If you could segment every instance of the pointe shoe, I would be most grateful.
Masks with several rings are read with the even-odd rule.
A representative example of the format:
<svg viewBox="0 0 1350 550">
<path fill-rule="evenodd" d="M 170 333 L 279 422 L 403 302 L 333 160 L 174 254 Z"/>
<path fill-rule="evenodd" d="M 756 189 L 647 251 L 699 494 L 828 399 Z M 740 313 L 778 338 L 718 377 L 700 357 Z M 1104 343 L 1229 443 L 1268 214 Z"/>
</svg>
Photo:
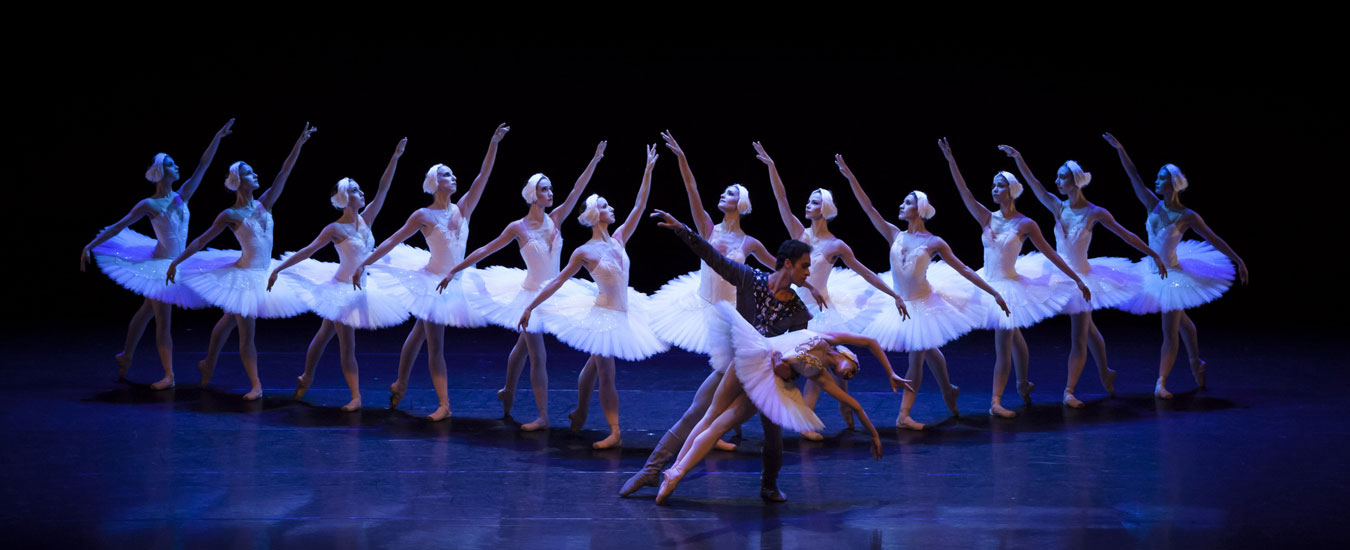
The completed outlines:
<svg viewBox="0 0 1350 550">
<path fill-rule="evenodd" d="M 621 447 L 621 433 L 618 425 L 610 425 L 610 435 L 603 439 L 592 444 L 593 449 L 599 450 L 615 448 Z"/>
<path fill-rule="evenodd" d="M 339 409 L 343 412 L 356 412 L 360 410 L 362 405 L 359 397 L 357 397 Z"/>
<path fill-rule="evenodd" d="M 262 398 L 262 389 L 258 388 L 247 393 L 242 396 L 243 401 L 256 401 Z"/>
<path fill-rule="evenodd" d="M 439 422 L 451 417 L 451 409 L 447 406 L 441 406 L 435 411 L 426 417 L 430 422 Z"/>
<path fill-rule="evenodd" d="M 1196 360 L 1198 361 L 1192 364 L 1192 372 L 1199 389 L 1205 389 L 1206 385 L 1206 372 L 1205 374 L 1206 362 L 1203 360 Z"/>
<path fill-rule="evenodd" d="M 123 380 L 128 372 L 131 360 L 127 356 L 125 352 L 120 352 L 114 355 L 114 361 L 118 364 L 118 380 Z"/>
<path fill-rule="evenodd" d="M 645 469 L 627 480 L 619 492 L 619 497 L 626 497 L 639 490 L 643 487 L 659 487 L 660 471 L 649 471 Z"/>
<path fill-rule="evenodd" d="M 503 406 L 503 418 L 510 417 L 513 405 L 511 392 L 508 392 L 505 388 L 497 390 L 496 395 Z"/>
<path fill-rule="evenodd" d="M 1173 399 L 1174 395 L 1166 389 L 1163 385 L 1162 381 L 1158 381 L 1155 385 L 1155 389 L 1154 393 L 1155 397 L 1159 399 L 1168 400 Z"/>
<path fill-rule="evenodd" d="M 535 420 L 520 426 L 520 431 L 530 432 L 535 431 L 544 430 L 549 428 L 549 422 L 547 418 L 539 418 Z"/>
<path fill-rule="evenodd" d="M 1066 389 L 1063 394 L 1062 401 L 1064 405 L 1072 408 L 1079 409 L 1083 408 L 1085 405 L 1082 401 L 1076 398 L 1070 391 Z"/>
<path fill-rule="evenodd" d="M 913 420 L 910 416 L 905 416 L 898 419 L 896 423 L 897 428 L 917 431 L 921 431 L 925 429 L 926 425 Z"/>
<path fill-rule="evenodd" d="M 1031 394 L 1035 387 L 1034 383 L 1029 381 L 1027 382 L 1018 384 L 1018 392 L 1023 401 L 1025 406 L 1030 406 L 1032 402 Z"/>
<path fill-rule="evenodd" d="M 297 378 L 297 386 L 293 393 L 293 399 L 298 401 L 302 399 L 312 384 L 312 380 L 306 381 L 303 375 L 298 377 Z"/>
<path fill-rule="evenodd" d="M 823 441 L 824 437 L 820 433 L 813 431 L 809 431 L 805 432 L 801 432 L 800 434 L 802 438 L 807 440 L 814 441 Z"/>
<path fill-rule="evenodd" d="M 682 476 L 677 472 L 672 474 L 673 468 L 661 473 L 662 480 L 659 485 L 658 494 L 655 499 L 656 505 L 664 505 L 678 484 Z"/>
<path fill-rule="evenodd" d="M 578 410 L 574 409 L 567 414 L 570 421 L 570 431 L 574 433 L 579 432 L 584 426 L 587 414 L 583 413 L 578 415 Z"/>
<path fill-rule="evenodd" d="M 397 407 L 406 394 L 406 386 L 398 389 L 397 382 L 390 386 L 389 406 L 388 408 L 392 410 L 397 408 Z"/>
<path fill-rule="evenodd" d="M 1115 397 L 1115 392 L 1114 383 L 1116 379 L 1117 373 L 1116 371 L 1108 369 L 1102 379 L 1103 385 L 1110 397 Z"/>
<path fill-rule="evenodd" d="M 173 388 L 175 386 L 175 382 L 173 378 L 167 377 L 154 383 L 149 386 L 151 390 L 160 391 Z"/>
<path fill-rule="evenodd" d="M 959 413 L 957 405 L 957 400 L 961 391 L 958 386 L 952 385 L 950 392 L 944 392 L 944 402 L 951 413 L 953 417 L 959 417 Z"/>
<path fill-rule="evenodd" d="M 993 404 L 989 410 L 990 416 L 1005 418 L 1012 418 L 1016 417 L 1016 413 L 1001 406 L 1001 404 Z"/>
<path fill-rule="evenodd" d="M 213 376 L 214 369 L 214 365 L 210 365 L 205 359 L 198 362 L 198 368 L 201 374 L 201 379 L 200 386 L 206 387 Z"/>
</svg>

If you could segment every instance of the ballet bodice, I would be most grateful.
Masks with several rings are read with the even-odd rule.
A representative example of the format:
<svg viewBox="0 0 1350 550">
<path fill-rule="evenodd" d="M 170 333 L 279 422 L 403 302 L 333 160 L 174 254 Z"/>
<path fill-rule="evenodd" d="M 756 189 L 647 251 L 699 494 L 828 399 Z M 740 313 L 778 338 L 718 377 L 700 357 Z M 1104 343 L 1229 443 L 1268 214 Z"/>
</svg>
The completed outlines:
<svg viewBox="0 0 1350 550">
<path fill-rule="evenodd" d="M 893 242 L 890 251 L 891 268 L 893 280 L 893 289 L 904 300 L 925 298 L 932 292 L 926 274 L 932 254 L 928 247 L 930 237 L 912 236 L 902 232 Z"/>
<path fill-rule="evenodd" d="M 800 240 L 811 247 L 809 273 L 807 281 L 828 303 L 829 297 L 827 284 L 830 272 L 833 266 L 833 259 L 825 255 L 823 244 L 834 239 L 833 235 L 821 238 L 816 236 L 809 227 L 803 233 Z"/>
<path fill-rule="evenodd" d="M 1059 211 L 1054 228 L 1057 252 L 1074 271 L 1080 273 L 1088 273 L 1091 267 L 1088 261 L 1088 248 L 1092 238 L 1093 225 L 1091 215 L 1093 206 L 1089 205 L 1078 209 L 1071 208 L 1065 200 Z"/>
<path fill-rule="evenodd" d="M 986 278 L 995 279 L 1015 279 L 1019 277 L 1015 269 L 1015 264 L 1022 247 L 1022 239 L 1019 234 L 1017 220 L 1006 220 L 998 210 L 991 214 L 990 220 L 982 232 L 982 241 L 984 248 L 984 267 Z"/>
<path fill-rule="evenodd" d="M 240 219 L 232 229 L 241 248 L 241 255 L 235 266 L 252 269 L 262 269 L 270 267 L 273 242 L 273 216 L 259 201 L 253 201 L 250 206 L 233 209 Z"/>
<path fill-rule="evenodd" d="M 719 301 L 735 302 L 736 297 L 736 287 L 717 274 L 706 262 L 700 261 L 700 285 L 698 290 L 699 296 L 712 303 Z M 717 251 L 733 261 L 744 263 L 747 257 L 744 248 L 744 244 L 747 237 L 744 233 L 727 231 L 721 223 L 715 226 L 709 242 Z"/>
<path fill-rule="evenodd" d="M 452 268 L 464 260 L 466 249 L 468 232 L 467 221 L 457 207 L 452 202 L 447 209 L 424 209 L 434 225 L 430 228 L 423 228 L 423 235 L 427 242 L 430 253 L 430 259 L 426 267 L 426 271 L 440 275 L 447 273 Z"/>
<path fill-rule="evenodd" d="M 157 241 L 157 245 L 152 257 L 157 259 L 172 258 L 181 254 L 186 247 L 189 221 L 189 211 L 186 204 L 178 193 L 172 192 L 164 197 L 147 199 L 147 203 L 151 205 L 154 211 L 150 218 L 150 222 Z"/>
<path fill-rule="evenodd" d="M 588 270 L 599 290 L 596 300 L 596 305 L 621 311 L 627 311 L 627 291 L 630 261 L 623 246 L 612 239 L 607 242 L 596 241 L 589 244 L 597 251 L 599 258 L 595 265 Z"/>
<path fill-rule="evenodd" d="M 340 233 L 347 238 L 333 244 L 339 254 L 339 267 L 335 274 L 334 279 L 339 282 L 350 283 L 355 272 L 364 262 L 374 248 L 374 239 L 369 227 L 359 216 L 356 222 L 348 224 L 344 223 L 335 223 Z"/>
<path fill-rule="evenodd" d="M 525 241 L 520 247 L 520 253 L 526 265 L 527 274 L 521 285 L 526 289 L 537 290 L 546 282 L 557 276 L 560 271 L 560 259 L 562 247 L 562 239 L 559 231 L 557 231 L 551 217 L 544 215 L 544 222 L 536 229 L 531 230 L 522 221 L 522 228 L 525 235 Z"/>
<path fill-rule="evenodd" d="M 812 378 L 826 371 L 833 363 L 828 352 L 830 347 L 827 341 L 818 333 L 808 330 L 798 330 L 768 339 L 773 349 L 782 355 L 783 359 L 792 366 L 794 373 Z"/>
<path fill-rule="evenodd" d="M 1167 208 L 1164 202 L 1159 201 L 1153 210 L 1149 213 L 1146 224 L 1149 246 L 1153 250 L 1162 258 L 1168 267 L 1175 267 L 1179 266 L 1176 249 L 1185 231 L 1180 222 L 1184 212 L 1175 212 Z"/>
</svg>

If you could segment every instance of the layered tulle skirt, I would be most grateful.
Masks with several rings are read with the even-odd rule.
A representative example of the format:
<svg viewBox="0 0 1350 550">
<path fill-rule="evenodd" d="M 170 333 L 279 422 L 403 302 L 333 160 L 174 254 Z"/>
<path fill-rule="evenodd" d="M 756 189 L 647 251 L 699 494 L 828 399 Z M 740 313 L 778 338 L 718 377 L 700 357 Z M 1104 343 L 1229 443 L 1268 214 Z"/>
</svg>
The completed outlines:
<svg viewBox="0 0 1350 550">
<path fill-rule="evenodd" d="M 166 272 L 173 258 L 154 258 L 153 253 L 158 244 L 155 239 L 129 229 L 124 229 L 91 251 L 101 271 L 119 285 L 143 297 L 185 308 L 202 308 L 210 305 L 178 278 L 178 282 L 166 284 Z"/>
<path fill-rule="evenodd" d="M 1235 268 L 1230 259 L 1207 242 L 1190 240 L 1184 240 L 1177 245 L 1176 252 L 1179 266 L 1169 268 L 1165 279 L 1160 277 L 1155 264 L 1150 257 L 1134 263 L 1135 272 L 1142 278 L 1141 288 L 1133 297 L 1120 305 L 1120 309 L 1137 314 L 1147 314 L 1188 309 L 1216 300 L 1230 287 L 1235 277 Z"/>
<path fill-rule="evenodd" d="M 488 323 L 512 330 L 518 330 L 518 323 L 526 308 L 538 294 L 540 289 L 527 289 L 522 286 L 527 274 L 526 270 L 501 266 L 492 266 L 487 268 L 468 271 L 462 275 L 460 285 L 470 307 L 485 319 Z M 525 330 L 536 333 L 545 331 L 540 314 L 549 311 L 557 299 L 580 294 L 594 296 L 593 284 L 575 279 L 568 279 L 555 294 L 535 308 Z"/>
<path fill-rule="evenodd" d="M 1061 313 L 1073 314 L 1108 308 L 1115 308 L 1134 297 L 1141 289 L 1143 278 L 1132 260 L 1116 257 L 1088 258 L 1090 268 L 1087 273 L 1075 272 L 1091 292 L 1091 301 L 1086 301 L 1078 291 L 1073 292 Z M 1036 277 L 1047 273 L 1053 278 L 1062 279 L 1073 285 L 1070 279 L 1043 255 L 1039 255 L 1039 266 L 1027 265 L 1029 274 L 1033 272 Z"/>
<path fill-rule="evenodd" d="M 545 330 L 575 349 L 595 355 L 609 356 L 631 361 L 641 360 L 668 349 L 669 345 L 655 334 L 650 326 L 650 297 L 627 287 L 627 310 L 618 310 L 596 304 L 599 287 L 583 282 L 577 282 L 581 288 L 589 287 L 589 292 L 575 292 L 560 296 L 556 294 L 549 299 L 550 307 L 537 311 L 532 317 L 538 316 Z"/>
<path fill-rule="evenodd" d="M 351 282 L 338 281 L 335 277 L 340 264 L 306 259 L 289 268 L 282 273 L 292 273 L 304 279 L 308 286 L 308 291 L 304 295 L 306 305 L 311 312 L 326 320 L 361 329 L 378 329 L 400 324 L 408 319 L 409 313 L 402 300 L 394 295 L 398 280 L 380 268 L 385 264 L 377 263 L 370 266 L 364 272 L 361 288 L 355 288 Z"/>
<path fill-rule="evenodd" d="M 916 351 L 938 348 L 985 324 L 986 312 L 977 294 L 985 294 L 944 263 L 936 262 L 928 266 L 927 277 L 931 292 L 925 297 L 905 299 L 909 319 L 903 319 L 890 296 L 879 291 L 873 291 L 867 306 L 873 312 L 871 322 L 862 329 L 861 334 L 873 338 L 887 351 Z M 893 284 L 892 273 L 888 272 L 880 277 L 889 284 Z"/>
<path fill-rule="evenodd" d="M 649 302 L 651 329 L 658 337 L 674 346 L 693 353 L 708 354 L 710 349 L 709 327 L 718 314 L 712 303 L 702 297 L 699 292 L 701 283 L 700 272 L 696 271 L 678 277 L 668 282 L 652 295 Z"/>
<path fill-rule="evenodd" d="M 387 264 L 375 264 L 369 269 L 394 282 L 389 290 L 412 316 L 424 321 L 452 327 L 465 328 L 483 327 L 488 324 L 487 319 L 470 304 L 467 296 L 465 282 L 478 269 L 468 268 L 456 274 L 443 291 L 438 291 L 437 287 L 445 275 L 430 272 L 425 269 L 430 259 L 430 251 L 401 244 L 389 252 Z"/>
<path fill-rule="evenodd" d="M 712 346 L 710 353 L 714 362 L 735 365 L 733 371 L 747 396 L 763 416 L 783 428 L 799 432 L 818 431 L 824 428 L 823 423 L 809 406 L 805 404 L 801 393 L 794 383 L 776 376 L 773 371 L 773 361 L 774 349 L 770 342 L 741 317 L 732 304 L 720 303 L 715 306 L 718 315 L 714 320 L 710 333 Z"/>
<path fill-rule="evenodd" d="M 179 265 L 177 279 L 190 288 L 209 304 L 230 313 L 255 318 L 281 318 L 295 316 L 309 311 L 310 282 L 303 277 L 288 270 L 281 272 L 271 291 L 267 290 L 269 274 L 281 263 L 277 260 L 270 260 L 269 265 L 257 269 L 236 266 L 242 252 L 231 250 L 203 250 Z"/>
<path fill-rule="evenodd" d="M 985 315 L 984 329 L 1007 330 L 1030 327 L 1043 320 L 1060 313 L 1075 294 L 1082 295 L 1075 282 L 1065 277 L 1055 277 L 1041 267 L 1046 260 L 1040 253 L 1029 253 L 1016 259 L 1015 269 L 1019 276 L 1015 278 L 990 278 L 986 269 L 982 268 L 976 273 L 1002 296 L 1012 315 L 1005 314 L 991 295 L 982 292 L 976 295 L 979 299 Z"/>
<path fill-rule="evenodd" d="M 827 307 L 822 309 L 807 288 L 799 286 L 795 289 L 813 317 L 808 324 L 808 329 L 820 332 L 836 332 L 859 333 L 871 320 L 870 316 L 876 312 L 866 309 L 873 292 L 880 292 L 859 275 L 848 268 L 833 267 L 827 282 Z"/>
</svg>

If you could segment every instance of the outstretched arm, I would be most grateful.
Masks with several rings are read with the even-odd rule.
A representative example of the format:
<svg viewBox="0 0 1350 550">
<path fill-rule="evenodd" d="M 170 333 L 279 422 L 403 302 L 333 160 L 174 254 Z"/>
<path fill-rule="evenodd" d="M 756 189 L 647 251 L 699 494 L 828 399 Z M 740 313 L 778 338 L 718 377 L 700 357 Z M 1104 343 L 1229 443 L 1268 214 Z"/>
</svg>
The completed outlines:
<svg viewBox="0 0 1350 550">
<path fill-rule="evenodd" d="M 845 265 L 860 275 L 863 279 L 876 288 L 894 299 L 897 308 L 903 319 L 908 319 L 909 315 L 902 298 L 879 277 L 862 263 L 858 261 L 849 247 L 840 240 L 835 252 L 838 258 L 844 261 Z"/>
<path fill-rule="evenodd" d="M 311 256 L 321 248 L 334 240 L 335 230 L 332 223 L 324 228 L 316 239 L 305 247 L 291 255 L 273 270 L 270 275 L 268 281 L 267 289 L 269 292 L 277 279 L 280 272 Z"/>
<path fill-rule="evenodd" d="M 106 228 L 92 241 L 83 248 L 80 263 L 80 271 L 84 271 L 91 258 L 92 249 L 112 238 L 131 224 L 148 215 L 152 210 L 144 198 L 136 204 L 129 213 L 112 225 Z"/>
<path fill-rule="evenodd" d="M 367 203 L 361 214 L 368 226 L 372 225 L 381 210 L 396 171 L 398 161 L 404 152 L 408 138 L 404 137 L 398 144 L 380 180 L 378 189 L 373 199 Z"/>
<path fill-rule="evenodd" d="M 182 253 L 172 261 L 166 272 L 166 284 L 174 282 L 176 271 L 176 266 L 200 250 L 229 226 L 232 220 L 227 212 L 221 212 L 206 231 L 187 245 Z"/>
<path fill-rule="evenodd" d="M 584 264 L 585 254 L 575 249 L 568 262 L 556 277 L 543 287 L 535 298 L 525 309 L 516 327 L 522 332 L 526 330 L 533 309 L 550 297 L 570 278 L 576 274 Z"/>
<path fill-rule="evenodd" d="M 972 215 L 982 227 L 988 226 L 992 213 L 977 201 L 969 189 L 961 174 L 946 138 L 939 139 L 938 144 L 948 162 L 950 172 L 962 198 L 964 204 Z"/>
<path fill-rule="evenodd" d="M 1062 272 L 1076 283 L 1085 300 L 1091 301 L 1090 291 L 1086 286 L 1076 272 L 1074 272 L 1045 239 L 1038 225 L 1028 219 L 1023 223 L 1021 228 L 1036 248 Z"/>
<path fill-rule="evenodd" d="M 1010 311 L 1001 295 L 972 269 L 962 262 L 951 250 L 947 243 L 938 238 L 932 246 L 939 254 L 941 258 L 959 274 L 980 289 L 992 296 L 1006 315 L 1010 316 Z"/>
<path fill-rule="evenodd" d="M 1062 203 L 1046 190 L 1039 180 L 1035 177 L 1022 156 L 1015 148 L 1007 145 L 1001 145 L 997 147 L 1015 161 L 1020 173 L 1039 201 L 1058 218 Z"/>
<path fill-rule="evenodd" d="M 840 403 L 852 409 L 872 436 L 873 443 L 872 452 L 874 459 L 879 460 L 882 456 L 882 448 L 878 432 L 861 406 L 855 399 L 835 383 L 831 374 L 823 372 L 812 379 L 827 393 Z"/>
<path fill-rule="evenodd" d="M 500 123 L 496 129 L 491 139 L 490 144 L 477 176 L 473 181 L 469 189 L 457 204 L 462 216 L 466 219 L 470 217 L 480 198 L 494 166 L 499 143 L 511 129 L 504 123 Z"/>
<path fill-rule="evenodd" d="M 302 133 L 296 142 L 271 186 L 261 197 L 261 201 L 265 209 L 270 212 L 281 193 L 298 157 L 302 147 L 317 130 L 307 122 Z"/>
<path fill-rule="evenodd" d="M 1192 211 L 1188 211 L 1187 216 L 1190 218 L 1189 223 L 1190 227 L 1198 233 L 1208 242 L 1225 255 L 1237 266 L 1240 282 L 1245 286 L 1248 281 L 1248 272 L 1245 263 L 1227 243 L 1214 232 L 1210 229 L 1200 216 Z"/>
<path fill-rule="evenodd" d="M 632 211 L 615 233 L 615 237 L 622 245 L 626 245 L 636 229 L 645 210 L 649 196 L 651 175 L 658 156 L 655 144 L 647 146 L 647 160 L 637 197 Z"/>
<path fill-rule="evenodd" d="M 1098 214 L 1097 221 L 1132 247 L 1150 257 L 1155 261 L 1160 277 L 1166 278 L 1167 274 L 1166 266 L 1162 258 L 1141 239 L 1118 223 L 1108 211 L 1098 208 Z"/>
<path fill-rule="evenodd" d="M 660 134 L 666 145 L 677 157 L 684 186 L 686 190 L 690 206 L 691 214 L 694 224 L 698 231 L 700 236 L 706 239 L 711 235 L 714 225 L 711 217 L 702 206 L 700 193 L 697 188 L 697 184 L 684 152 L 668 129 Z"/>
<path fill-rule="evenodd" d="M 765 246 L 759 241 L 751 237 L 747 237 L 746 244 L 747 256 L 755 258 L 764 266 L 769 269 L 774 269 L 777 264 L 777 260 L 775 256 L 769 252 Z"/>
<path fill-rule="evenodd" d="M 179 189 L 179 194 L 184 202 L 188 202 L 199 186 L 215 155 L 222 138 L 230 134 L 235 119 L 231 118 L 217 132 L 201 157 L 198 164 L 190 177 Z"/>
<path fill-rule="evenodd" d="M 422 227 L 425 221 L 423 210 L 419 209 L 411 215 L 402 227 L 375 248 L 355 271 L 352 278 L 354 287 L 358 288 L 365 267 L 373 264 L 386 255 L 394 248 L 408 239 Z"/>
<path fill-rule="evenodd" d="M 756 158 L 760 160 L 767 166 L 770 180 L 777 204 L 780 216 L 791 238 L 799 239 L 805 231 L 805 226 L 792 214 L 783 183 L 773 160 L 764 149 L 760 142 L 756 141 L 752 144 L 757 154 Z"/>
<path fill-rule="evenodd" d="M 512 222 L 498 237 L 469 254 L 462 262 L 452 268 L 437 286 L 438 292 L 442 292 L 457 273 L 504 247 L 517 237 L 514 230 L 518 222 Z"/>
<path fill-rule="evenodd" d="M 827 332 L 823 334 L 831 344 L 840 344 L 867 348 L 872 355 L 879 361 L 887 375 L 894 393 L 900 390 L 916 391 L 911 380 L 901 378 L 893 369 L 884 351 L 876 340 L 869 337 L 847 333 Z"/>
<path fill-rule="evenodd" d="M 878 212 L 862 188 L 859 182 L 840 154 L 835 154 L 835 162 L 842 175 L 848 179 L 851 188 L 855 196 L 875 228 L 886 238 L 888 243 L 893 242 L 900 231 L 898 227 L 886 221 L 884 217 Z"/>
<path fill-rule="evenodd" d="M 556 226 L 560 226 L 578 202 L 591 178 L 597 165 L 603 157 L 608 141 L 601 141 L 598 145 L 591 160 L 586 168 L 576 181 L 572 189 L 563 204 L 552 210 L 549 214 Z"/>
<path fill-rule="evenodd" d="M 753 281 L 755 271 L 742 263 L 731 260 L 719 252 L 710 244 L 672 216 L 659 209 L 654 209 L 650 217 L 659 219 L 658 226 L 673 230 L 678 237 L 697 255 L 717 273 L 734 286 L 740 287 Z"/>
<path fill-rule="evenodd" d="M 1138 172 L 1136 167 L 1119 141 L 1111 133 L 1104 133 L 1102 137 L 1116 150 L 1137 197 L 1150 213 L 1160 200 L 1148 187 Z"/>
</svg>

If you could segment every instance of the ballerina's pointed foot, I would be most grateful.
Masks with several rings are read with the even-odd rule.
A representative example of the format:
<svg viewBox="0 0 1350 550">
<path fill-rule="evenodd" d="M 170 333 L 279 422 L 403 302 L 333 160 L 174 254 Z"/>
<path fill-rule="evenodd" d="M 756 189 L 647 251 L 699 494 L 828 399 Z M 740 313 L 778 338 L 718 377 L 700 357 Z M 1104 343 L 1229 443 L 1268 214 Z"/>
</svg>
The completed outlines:
<svg viewBox="0 0 1350 550">
<path fill-rule="evenodd" d="M 924 429 L 926 425 L 913 420 L 913 419 L 906 415 L 898 418 L 896 424 L 897 428 L 905 429 L 909 430 L 920 431 Z"/>
<path fill-rule="evenodd" d="M 1024 405 L 1030 406 L 1032 402 L 1031 394 L 1035 387 L 1034 383 L 1029 381 L 1018 384 L 1018 392 L 1024 403 Z"/>
<path fill-rule="evenodd" d="M 665 471 L 661 474 L 662 479 L 658 491 L 656 502 L 657 505 L 664 505 L 682 478 L 682 473 L 672 468 Z"/>
<path fill-rule="evenodd" d="M 1206 375 L 1205 371 L 1206 367 L 1206 362 L 1201 359 L 1197 359 L 1191 363 L 1191 369 L 1197 383 L 1199 389 L 1206 389 Z"/>
<path fill-rule="evenodd" d="M 716 450 L 729 452 L 737 449 L 737 445 L 720 439 L 715 442 L 715 448 Z"/>
<path fill-rule="evenodd" d="M 242 396 L 242 399 L 246 401 L 254 401 L 259 400 L 262 396 L 263 392 L 261 386 L 253 388 L 247 393 Z"/>
<path fill-rule="evenodd" d="M 389 409 L 396 409 L 406 394 L 406 385 L 401 385 L 397 382 L 390 385 Z M 446 416 L 448 416 L 448 407 L 446 410 Z"/>
<path fill-rule="evenodd" d="M 951 413 L 953 417 L 959 417 L 959 413 L 957 405 L 957 400 L 961 391 L 958 386 L 952 385 L 950 390 L 944 393 L 944 402 Z"/>
<path fill-rule="evenodd" d="M 608 437 L 600 441 L 593 443 L 593 449 L 598 450 L 616 448 L 621 447 L 621 438 L 619 430 L 613 429 Z"/>
<path fill-rule="evenodd" d="M 1110 397 L 1115 397 L 1115 390 L 1114 383 L 1116 379 L 1117 373 L 1116 371 L 1108 369 L 1102 379 L 1103 385 Z"/>
<path fill-rule="evenodd" d="M 1066 406 L 1077 409 L 1083 408 L 1085 404 L 1074 396 L 1071 391 L 1066 389 L 1063 395 L 1063 404 Z"/>
<path fill-rule="evenodd" d="M 809 431 L 805 432 L 801 432 L 800 434 L 802 438 L 807 440 L 814 441 L 823 441 L 824 437 L 818 432 L 814 431 Z"/>
<path fill-rule="evenodd" d="M 513 408 L 513 393 L 504 388 L 497 390 L 496 395 L 503 406 L 503 417 L 509 417 L 511 413 L 511 409 Z"/>
<path fill-rule="evenodd" d="M 587 417 L 587 411 L 576 409 L 574 409 L 567 414 L 570 421 L 570 431 L 574 433 L 580 431 L 584 425 Z"/>
<path fill-rule="evenodd" d="M 293 400 L 301 400 L 309 389 L 312 383 L 312 378 L 306 379 L 304 375 L 297 377 L 297 386 L 293 393 Z"/>
<path fill-rule="evenodd" d="M 1160 399 L 1169 400 L 1175 396 L 1165 388 L 1162 381 L 1160 379 L 1155 385 L 1155 389 L 1154 394 L 1156 398 Z"/>
<path fill-rule="evenodd" d="M 520 429 L 527 432 L 545 430 L 549 428 L 549 421 L 547 417 L 542 416 L 526 424 L 521 425 Z"/>
<path fill-rule="evenodd" d="M 347 404 L 341 407 L 340 410 L 344 412 L 355 412 L 361 410 L 362 402 L 360 397 L 358 397 L 353 399 Z"/>
<path fill-rule="evenodd" d="M 205 359 L 198 362 L 198 368 L 201 374 L 201 378 L 200 385 L 203 387 L 207 386 L 213 376 L 215 364 Z"/>
<path fill-rule="evenodd" d="M 115 362 L 118 364 L 118 380 L 124 379 L 129 369 L 131 362 L 131 358 L 125 351 L 117 353 L 114 357 Z"/>
<path fill-rule="evenodd" d="M 150 389 L 157 391 L 169 389 L 175 387 L 175 382 L 173 376 L 167 376 L 162 379 L 150 385 Z"/>
<path fill-rule="evenodd" d="M 989 413 L 993 416 L 997 416 L 1003 418 L 1013 418 L 1017 416 L 1015 412 L 1004 407 L 1000 404 L 996 403 L 990 406 Z"/>
<path fill-rule="evenodd" d="M 451 411 L 448 405 L 441 405 L 434 412 L 427 416 L 428 421 L 437 422 L 447 419 L 451 416 Z"/>
</svg>

